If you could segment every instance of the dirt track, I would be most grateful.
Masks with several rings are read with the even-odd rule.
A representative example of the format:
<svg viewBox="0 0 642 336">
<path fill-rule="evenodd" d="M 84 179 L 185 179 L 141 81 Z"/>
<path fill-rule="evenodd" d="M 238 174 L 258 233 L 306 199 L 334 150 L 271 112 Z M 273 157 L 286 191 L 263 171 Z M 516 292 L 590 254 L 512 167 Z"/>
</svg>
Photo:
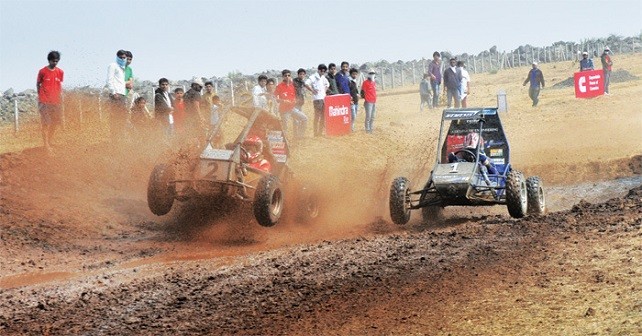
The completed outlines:
<svg viewBox="0 0 642 336">
<path fill-rule="evenodd" d="M 56 158 L 43 157 L 40 147 L 0 156 L 0 334 L 302 334 L 423 334 L 564 335 L 609 334 L 632 335 L 642 333 L 642 193 L 639 189 L 602 204 L 606 196 L 621 196 L 640 183 L 642 168 L 642 87 L 639 81 L 612 85 L 613 96 L 578 102 L 565 90 L 543 90 L 541 108 L 531 109 L 520 85 L 524 68 L 473 78 L 471 105 L 493 105 L 497 87 L 507 88 L 511 110 L 504 118 L 516 166 L 530 175 L 540 175 L 549 187 L 549 216 L 511 220 L 503 207 L 477 209 L 447 208 L 445 221 L 428 227 L 413 221 L 405 228 L 388 223 L 387 185 L 394 176 L 404 175 L 421 184 L 431 166 L 437 121 L 436 114 L 418 114 L 418 95 L 402 94 L 381 97 L 375 135 L 371 137 L 362 132 L 338 139 L 307 139 L 295 148 L 292 168 L 323 186 L 326 212 L 320 223 L 309 226 L 291 223 L 268 229 L 234 222 L 234 215 L 223 216 L 188 204 L 162 218 L 151 215 L 145 204 L 146 179 L 163 148 L 151 144 L 148 148 L 114 147 L 103 142 L 104 130 L 90 125 L 81 132 L 61 136 Z M 569 65 L 543 65 L 549 83 L 567 78 Z M 628 71 L 641 76 L 642 61 L 632 58 L 621 62 L 629 65 Z M 619 177 L 633 177 L 626 183 L 601 183 Z"/>
</svg>

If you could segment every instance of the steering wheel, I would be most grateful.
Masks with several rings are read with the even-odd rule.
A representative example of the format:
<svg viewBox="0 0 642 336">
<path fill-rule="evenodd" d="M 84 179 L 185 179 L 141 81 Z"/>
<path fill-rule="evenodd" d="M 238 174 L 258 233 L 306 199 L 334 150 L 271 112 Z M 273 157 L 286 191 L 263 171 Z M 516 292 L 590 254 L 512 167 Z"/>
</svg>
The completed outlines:
<svg viewBox="0 0 642 336">
<path fill-rule="evenodd" d="M 242 163 L 243 162 L 244 162 L 248 163 L 249 161 L 250 155 L 248 151 L 241 145 L 239 147 L 241 151 L 240 155 Z"/>
<path fill-rule="evenodd" d="M 462 149 L 452 153 L 456 156 L 459 157 L 458 154 L 462 154 L 461 157 L 461 158 L 467 162 L 475 162 L 476 154 L 471 151 L 467 149 Z"/>
</svg>

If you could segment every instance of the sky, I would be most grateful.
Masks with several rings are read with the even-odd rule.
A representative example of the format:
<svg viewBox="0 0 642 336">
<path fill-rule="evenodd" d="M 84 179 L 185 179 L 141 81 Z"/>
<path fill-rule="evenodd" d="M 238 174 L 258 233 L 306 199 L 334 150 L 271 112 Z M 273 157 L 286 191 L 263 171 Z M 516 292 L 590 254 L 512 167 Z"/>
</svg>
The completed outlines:
<svg viewBox="0 0 642 336">
<path fill-rule="evenodd" d="M 195 76 L 221 77 L 235 71 L 250 75 L 267 70 L 314 68 L 320 63 L 348 61 L 360 64 L 367 62 L 430 59 L 434 51 L 476 54 L 495 45 L 499 51 L 509 51 L 521 45 L 546 46 L 558 41 L 580 41 L 587 38 L 607 37 L 612 34 L 624 36 L 636 36 L 642 33 L 642 1 L 597 0 L 517 1 L 379 1 L 375 0 L 311 1 L 307 0 L 289 1 L 268 0 L 204 1 L 185 0 L 179 1 L 52 0 L 46 1 L 24 0 L 0 0 L 0 92 L 12 87 L 16 92 L 34 88 L 38 70 L 47 65 L 46 56 L 51 49 L 61 51 L 59 66 L 66 72 L 63 87 L 67 89 L 82 86 L 102 87 L 106 80 L 108 64 L 114 62 L 117 49 L 130 50 L 134 56 L 132 66 L 136 79 L 156 81 L 163 76 L 171 80 L 190 79 Z"/>
</svg>

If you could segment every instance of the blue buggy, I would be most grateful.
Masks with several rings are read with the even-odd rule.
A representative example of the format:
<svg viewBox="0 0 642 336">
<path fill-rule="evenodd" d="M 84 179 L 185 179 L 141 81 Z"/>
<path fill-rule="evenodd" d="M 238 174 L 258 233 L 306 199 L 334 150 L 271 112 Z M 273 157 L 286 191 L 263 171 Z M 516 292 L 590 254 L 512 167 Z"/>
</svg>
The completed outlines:
<svg viewBox="0 0 642 336">
<path fill-rule="evenodd" d="M 544 190 L 541 179 L 535 175 L 526 179 L 522 173 L 514 169 L 510 163 L 510 147 L 504 132 L 497 108 L 483 108 L 445 109 L 442 114 L 436 161 L 429 178 L 422 189 L 414 191 L 410 181 L 405 177 L 396 177 L 391 184 L 389 201 L 391 220 L 398 225 L 406 224 L 410 218 L 411 210 L 422 209 L 423 222 L 430 222 L 436 220 L 442 208 L 449 206 L 473 206 L 505 204 L 510 215 L 515 218 L 521 218 L 529 214 L 544 214 L 546 210 Z"/>
</svg>

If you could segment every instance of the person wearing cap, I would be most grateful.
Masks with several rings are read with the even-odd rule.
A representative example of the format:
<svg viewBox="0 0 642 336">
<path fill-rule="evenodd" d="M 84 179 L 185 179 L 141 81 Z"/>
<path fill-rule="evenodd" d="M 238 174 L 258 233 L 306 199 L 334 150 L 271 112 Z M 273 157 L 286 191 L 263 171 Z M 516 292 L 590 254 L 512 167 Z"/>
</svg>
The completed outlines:
<svg viewBox="0 0 642 336">
<path fill-rule="evenodd" d="M 199 77 L 194 77 L 192 81 L 190 89 L 184 94 L 185 114 L 186 114 L 185 119 L 186 129 L 187 133 L 194 134 L 205 124 L 205 119 L 201 111 L 201 106 L 202 98 L 201 91 L 204 85 L 203 80 Z"/>
<path fill-rule="evenodd" d="M 592 59 L 589 58 L 588 52 L 584 51 L 582 54 L 582 58 L 580 61 L 580 71 L 589 71 L 594 70 L 594 67 Z"/>
<path fill-rule="evenodd" d="M 376 110 L 376 86 L 375 77 L 376 73 L 371 69 L 368 73 L 367 79 L 362 83 L 361 92 L 361 96 L 364 100 L 365 116 L 365 129 L 367 134 L 372 134 L 373 130 L 373 123 L 375 118 Z"/>
<path fill-rule="evenodd" d="M 314 115 L 313 124 L 314 136 L 322 136 L 325 127 L 324 108 L 324 101 L 326 93 L 330 86 L 330 84 L 325 75 L 328 69 L 325 64 L 319 64 L 317 68 L 317 73 L 309 77 L 305 83 L 312 88 L 313 97 Z"/>
<path fill-rule="evenodd" d="M 530 83 L 529 92 L 529 96 L 533 102 L 532 106 L 536 107 L 539 101 L 538 97 L 540 92 L 540 88 L 544 88 L 545 84 L 543 75 L 542 71 L 538 67 L 538 63 L 534 61 L 532 64 L 532 68 L 529 72 L 523 84 L 524 87 L 529 81 Z"/>
<path fill-rule="evenodd" d="M 609 96 L 609 88 L 610 78 L 612 67 L 613 62 L 610 56 L 610 49 L 609 47 L 605 47 L 604 51 L 601 56 L 601 60 L 604 76 L 604 93 Z"/>
<path fill-rule="evenodd" d="M 457 62 L 456 58 L 450 58 L 449 62 L 450 66 L 445 69 L 443 73 L 444 89 L 447 93 L 447 107 L 451 109 L 453 98 L 455 103 L 455 108 L 459 108 L 461 99 L 459 93 L 460 86 L 461 80 L 461 73 L 458 71 L 456 66 Z"/>
</svg>

